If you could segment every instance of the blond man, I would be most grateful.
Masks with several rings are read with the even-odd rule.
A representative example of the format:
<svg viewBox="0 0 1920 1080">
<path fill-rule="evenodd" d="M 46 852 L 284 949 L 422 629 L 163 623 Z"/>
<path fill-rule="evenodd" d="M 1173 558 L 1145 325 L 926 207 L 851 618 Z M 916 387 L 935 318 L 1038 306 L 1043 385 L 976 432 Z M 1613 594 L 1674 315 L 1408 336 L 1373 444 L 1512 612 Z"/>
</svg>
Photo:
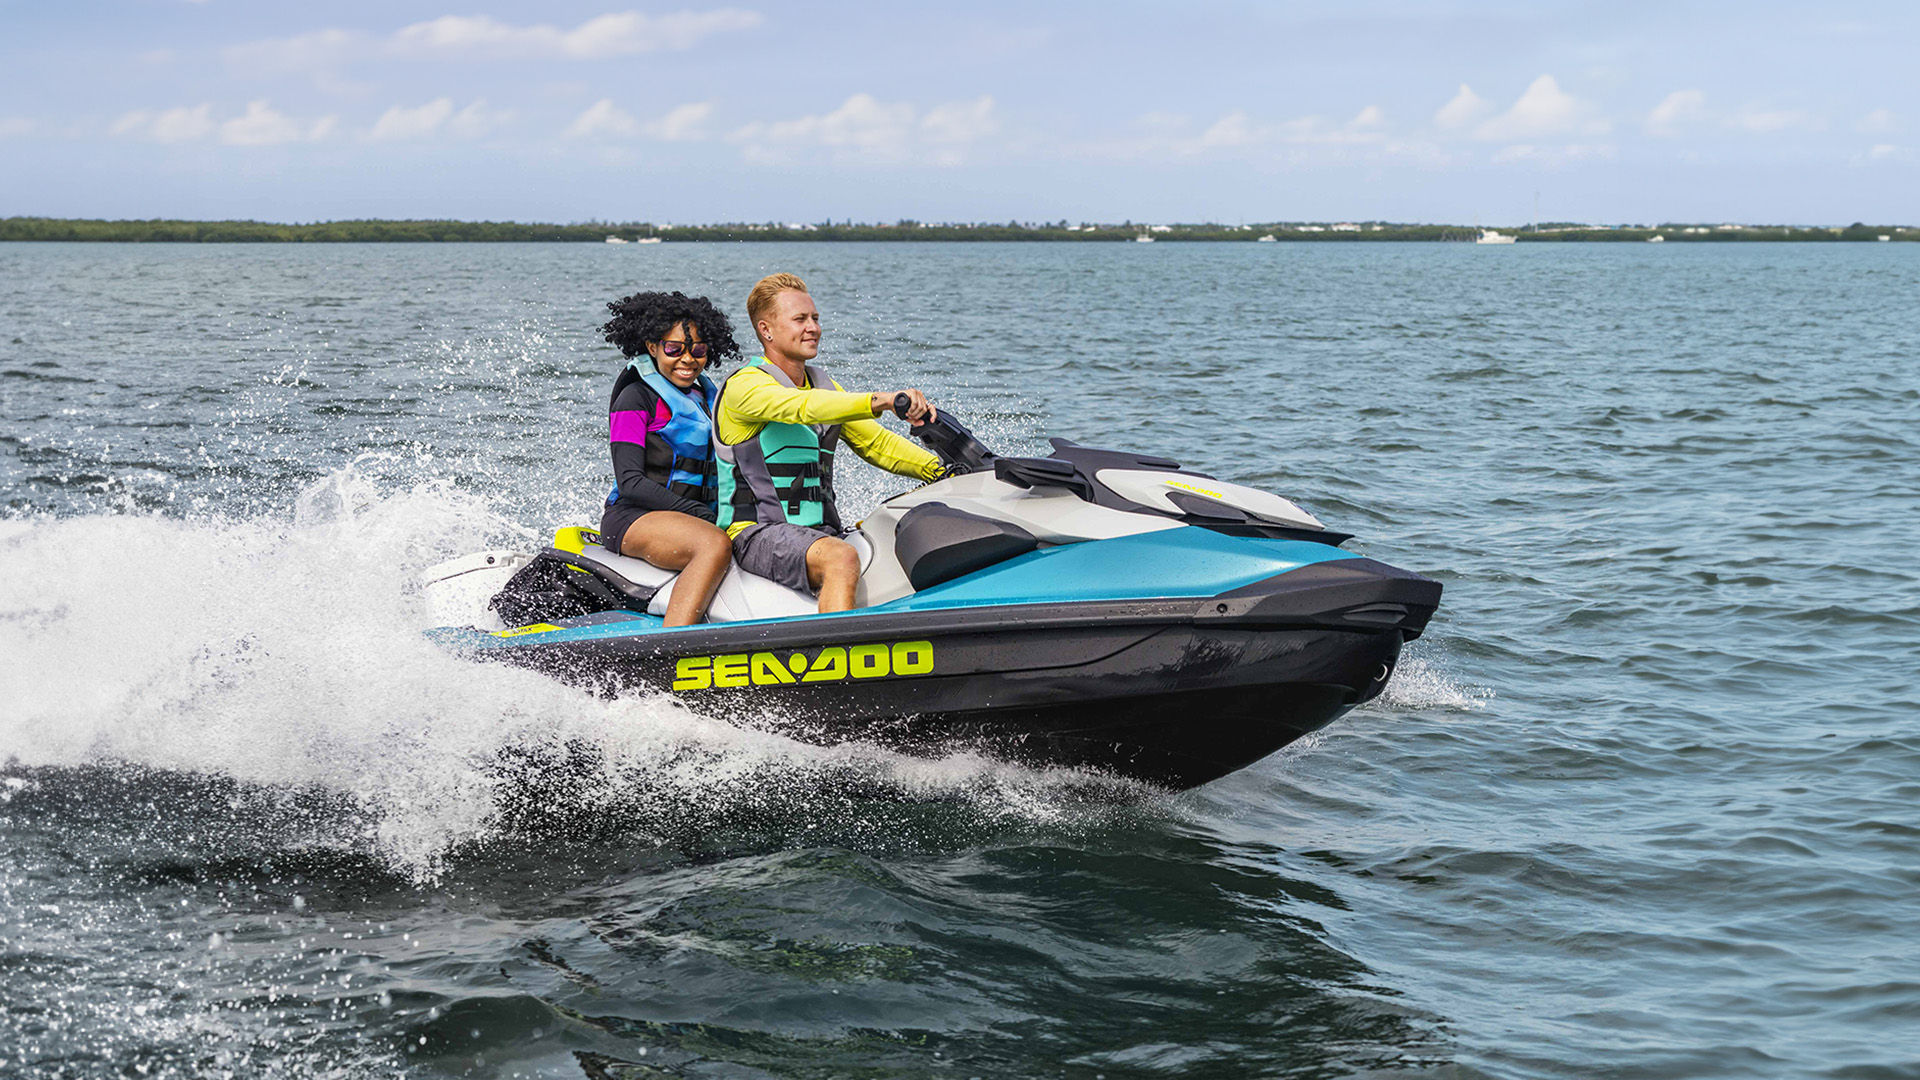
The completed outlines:
<svg viewBox="0 0 1920 1080">
<path fill-rule="evenodd" d="M 714 413 L 719 489 L 717 524 L 732 538 L 735 556 L 744 570 L 816 595 L 822 614 L 853 607 L 860 569 L 857 551 L 846 542 L 832 487 L 833 450 L 843 441 L 869 464 L 922 482 L 940 478 L 944 467 L 934 454 L 883 427 L 875 419 L 902 393 L 912 402 L 907 419 L 917 425 L 938 415 L 918 389 L 848 393 L 811 362 L 818 354 L 821 335 L 820 315 L 802 279 L 784 272 L 763 278 L 750 292 L 746 309 L 764 353 L 725 379 Z"/>
</svg>

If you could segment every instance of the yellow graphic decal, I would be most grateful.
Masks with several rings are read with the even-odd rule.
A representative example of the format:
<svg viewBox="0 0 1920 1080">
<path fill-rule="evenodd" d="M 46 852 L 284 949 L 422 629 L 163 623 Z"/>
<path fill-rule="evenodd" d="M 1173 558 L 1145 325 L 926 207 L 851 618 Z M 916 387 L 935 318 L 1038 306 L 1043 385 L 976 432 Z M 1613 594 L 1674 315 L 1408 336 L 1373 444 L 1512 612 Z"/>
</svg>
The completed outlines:
<svg viewBox="0 0 1920 1080">
<path fill-rule="evenodd" d="M 1225 500 L 1224 493 L 1204 488 L 1178 480 L 1166 480 L 1165 482 L 1168 486 L 1199 494 L 1218 500 Z"/>
<path fill-rule="evenodd" d="M 750 657 L 750 677 L 753 685 L 793 684 L 796 678 L 788 670 L 786 665 L 768 652 L 756 652 Z"/>
<path fill-rule="evenodd" d="M 803 652 L 793 652 L 784 657 L 768 651 L 679 658 L 676 662 L 672 690 L 681 691 L 731 687 L 781 685 L 930 674 L 934 669 L 934 650 L 930 641 L 917 641 L 825 647 L 810 658 Z"/>
<path fill-rule="evenodd" d="M 823 650 L 813 661 L 809 670 L 804 674 L 803 682 L 834 681 L 846 679 L 846 649 L 839 647 L 831 647 Z"/>
<path fill-rule="evenodd" d="M 493 636 L 504 638 L 554 631 L 562 629 L 554 624 L 546 623 L 537 623 L 510 629 L 493 632 Z"/>
<path fill-rule="evenodd" d="M 590 528 L 576 527 L 562 527 L 555 532 L 553 547 L 564 552 L 583 555 L 586 548 L 592 546 L 601 546 L 600 534 Z"/>
</svg>

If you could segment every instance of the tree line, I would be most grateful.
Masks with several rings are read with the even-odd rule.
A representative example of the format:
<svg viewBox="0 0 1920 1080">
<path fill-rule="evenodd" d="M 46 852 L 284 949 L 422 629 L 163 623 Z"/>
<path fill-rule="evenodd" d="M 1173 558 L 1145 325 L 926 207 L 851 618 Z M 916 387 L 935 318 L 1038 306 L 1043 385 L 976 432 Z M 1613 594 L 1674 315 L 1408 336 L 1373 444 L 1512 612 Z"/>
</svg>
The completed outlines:
<svg viewBox="0 0 1920 1080">
<path fill-rule="evenodd" d="M 839 241 L 885 242 L 938 241 L 1130 242 L 1142 234 L 1166 241 L 1245 242 L 1271 236 L 1289 242 L 1472 241 L 1480 230 L 1464 226 L 1375 223 L 1337 230 L 1321 224 L 1280 222 L 1256 225 L 1185 224 L 1148 228 L 1131 223 L 1073 226 L 1068 223 L 934 224 L 904 221 L 889 225 L 830 221 L 799 226 L 765 223 L 660 226 L 645 222 L 593 222 L 566 224 L 440 220 L 350 220 L 301 224 L 252 221 L 116 220 L 0 217 L 0 241 L 66 241 L 178 243 L 263 243 L 602 242 L 611 236 L 631 240 L 653 235 L 670 242 Z M 1673 242 L 1781 241 L 1873 241 L 1884 235 L 1896 240 L 1920 240 L 1920 230 L 1856 223 L 1847 227 L 1756 226 L 1733 229 L 1680 225 L 1602 228 L 1558 224 L 1511 231 L 1522 242 L 1644 241 L 1657 234 Z"/>
</svg>

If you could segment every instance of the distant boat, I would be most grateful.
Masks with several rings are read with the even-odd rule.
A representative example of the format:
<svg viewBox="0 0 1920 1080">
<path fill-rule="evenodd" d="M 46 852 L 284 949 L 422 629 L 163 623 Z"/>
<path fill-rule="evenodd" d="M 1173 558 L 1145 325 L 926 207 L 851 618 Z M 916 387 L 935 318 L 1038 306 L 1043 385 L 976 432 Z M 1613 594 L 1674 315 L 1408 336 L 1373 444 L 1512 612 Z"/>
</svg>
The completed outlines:
<svg viewBox="0 0 1920 1080">
<path fill-rule="evenodd" d="M 1261 236 L 1257 240 L 1257 242 L 1268 243 L 1277 242 L 1276 237 L 1271 234 L 1266 234 Z"/>
<path fill-rule="evenodd" d="M 648 236 L 635 239 L 633 242 L 639 244 L 658 244 L 663 242 L 663 238 L 655 236 Z"/>
<path fill-rule="evenodd" d="M 1517 241 L 1517 236 L 1500 234 L 1496 231 L 1483 229 L 1475 242 L 1476 244 L 1487 245 L 1513 244 Z"/>
<path fill-rule="evenodd" d="M 1876 240 L 1880 242 L 1890 242 L 1892 236 L 1885 234 L 1876 235 Z"/>
<path fill-rule="evenodd" d="M 617 236 L 610 235 L 605 238 L 605 243 L 610 244 L 626 244 L 630 242 L 627 239 Z"/>
<path fill-rule="evenodd" d="M 1664 243 L 1666 238 L 1660 234 L 1651 235 L 1647 240 L 1648 243 Z"/>
<path fill-rule="evenodd" d="M 1155 242 L 1155 238 L 1150 235 L 1142 234 L 1135 237 L 1135 242 L 1140 243 L 1150 243 Z"/>
</svg>

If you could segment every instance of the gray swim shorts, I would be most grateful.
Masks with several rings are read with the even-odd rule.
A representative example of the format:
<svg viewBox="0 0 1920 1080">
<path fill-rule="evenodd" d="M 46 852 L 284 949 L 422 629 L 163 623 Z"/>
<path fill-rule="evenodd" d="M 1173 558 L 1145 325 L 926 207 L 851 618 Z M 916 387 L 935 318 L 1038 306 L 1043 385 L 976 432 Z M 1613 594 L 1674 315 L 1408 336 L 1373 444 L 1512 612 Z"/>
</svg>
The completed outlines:
<svg viewBox="0 0 1920 1080">
<path fill-rule="evenodd" d="M 839 534 L 826 530 L 780 522 L 757 525 L 742 532 L 733 541 L 734 556 L 743 570 L 811 595 L 818 595 L 808 581 L 806 554 L 812 544 L 823 538 L 840 538 Z"/>
</svg>

